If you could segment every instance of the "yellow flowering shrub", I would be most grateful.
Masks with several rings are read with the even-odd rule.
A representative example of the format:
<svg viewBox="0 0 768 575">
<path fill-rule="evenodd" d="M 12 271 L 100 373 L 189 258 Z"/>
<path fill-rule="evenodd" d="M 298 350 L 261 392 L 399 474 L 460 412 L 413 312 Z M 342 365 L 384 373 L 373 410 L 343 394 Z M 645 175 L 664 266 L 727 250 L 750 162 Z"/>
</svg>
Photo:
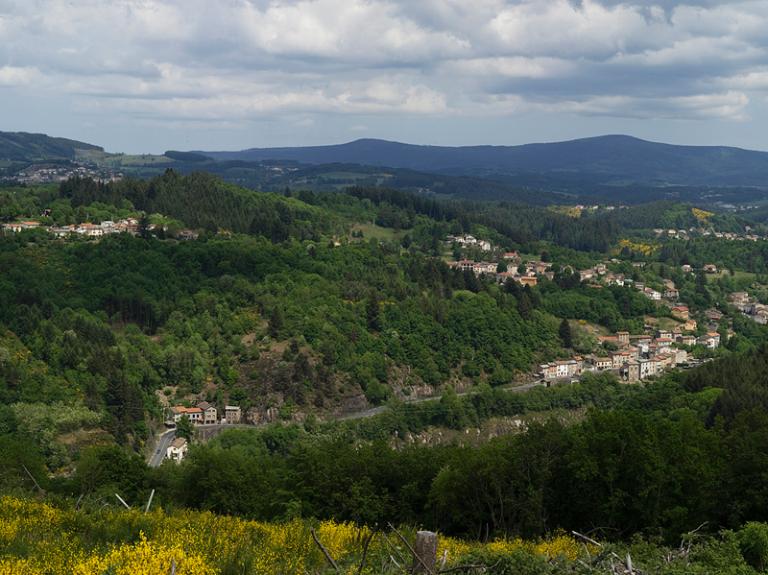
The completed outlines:
<svg viewBox="0 0 768 575">
<path fill-rule="evenodd" d="M 566 535 L 560 534 L 551 539 L 540 542 L 534 548 L 534 553 L 551 558 L 564 558 L 572 561 L 577 559 L 584 553 L 584 546 L 572 537 Z M 596 549 L 590 546 L 589 553 L 595 553 Z"/>
<path fill-rule="evenodd" d="M 524 549 L 532 550 L 532 544 L 526 544 L 520 539 L 514 539 L 510 540 L 506 539 L 496 540 L 487 544 L 486 549 L 492 552 L 501 554 L 510 553 Z"/>
<path fill-rule="evenodd" d="M 700 221 L 705 222 L 715 214 L 709 211 L 704 210 L 699 208 L 693 207 L 691 210 L 693 215 Z"/>
<path fill-rule="evenodd" d="M 170 572 L 172 565 L 176 566 L 176 575 L 215 575 L 219 571 L 209 564 L 202 556 L 192 553 L 188 553 L 180 547 L 168 547 L 148 542 L 146 538 L 142 532 L 139 542 L 135 545 L 125 544 L 112 549 L 104 556 L 91 556 L 75 565 L 72 571 L 73 575 L 102 575 L 107 572 L 113 575 L 153 575 Z"/>
<path fill-rule="evenodd" d="M 310 522 L 297 519 L 283 523 L 269 523 L 216 515 L 209 512 L 182 511 L 166 513 L 158 509 L 146 514 L 138 510 L 110 509 L 89 512 L 57 508 L 47 504 L 2 496 L 0 500 L 0 575 L 167 575 L 175 564 L 177 575 L 214 575 L 226 573 L 239 573 L 251 575 L 300 575 L 323 572 L 327 567 L 325 557 L 312 539 Z M 468 542 L 443 536 L 439 537 L 438 560 L 444 559 L 447 565 L 458 565 L 469 553 L 485 550 L 503 554 L 521 550 L 549 558 L 576 559 L 583 551 L 583 545 L 567 535 L 558 534 L 553 539 L 530 543 L 519 539 L 499 540 L 489 543 Z M 373 531 L 353 524 L 324 521 L 315 526 L 317 538 L 344 572 L 356 573 L 364 544 Z M 393 554 L 407 564 L 411 562 L 409 553 L 395 536 L 379 533 L 371 540 L 365 574 L 379 573 L 380 567 Z"/>
<path fill-rule="evenodd" d="M 472 546 L 470 543 L 457 539 L 446 537 L 440 537 L 438 541 L 438 558 L 446 557 L 448 563 L 453 563 L 458 559 L 468 553 L 472 550 Z"/>
<path fill-rule="evenodd" d="M 323 521 L 317 530 L 318 538 L 326 549 L 328 550 L 332 557 L 338 557 L 350 555 L 357 553 L 362 546 L 364 539 L 369 535 L 370 531 L 367 527 L 359 527 L 351 523 L 344 523 L 338 524 L 331 521 Z"/>
<path fill-rule="evenodd" d="M 658 249 L 658 245 L 644 242 L 637 242 L 627 239 L 621 239 L 618 243 L 618 249 L 614 250 L 615 253 L 618 253 L 625 247 L 629 248 L 632 252 L 640 253 L 646 256 L 650 256 Z"/>
<path fill-rule="evenodd" d="M 583 208 L 579 206 L 554 206 L 549 209 L 556 213 L 562 214 L 575 219 L 579 219 L 582 215 L 583 211 Z"/>
<path fill-rule="evenodd" d="M 39 572 L 30 564 L 30 562 L 24 559 L 10 558 L 0 558 L 0 575 L 35 575 Z"/>
</svg>

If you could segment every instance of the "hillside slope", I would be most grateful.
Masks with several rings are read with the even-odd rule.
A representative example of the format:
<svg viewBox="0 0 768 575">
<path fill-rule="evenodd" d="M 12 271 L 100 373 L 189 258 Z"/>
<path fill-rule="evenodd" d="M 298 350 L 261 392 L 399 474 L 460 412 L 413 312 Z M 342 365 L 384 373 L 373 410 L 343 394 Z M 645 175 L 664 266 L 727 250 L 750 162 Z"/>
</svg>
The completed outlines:
<svg viewBox="0 0 768 575">
<path fill-rule="evenodd" d="M 0 132 L 0 159 L 23 161 L 51 160 L 74 159 L 77 150 L 87 150 L 104 151 L 101 147 L 86 143 L 64 138 L 51 137 L 44 134 L 37 134 L 22 132 Z"/>
<path fill-rule="evenodd" d="M 314 164 L 340 162 L 466 175 L 495 175 L 544 174 L 568 177 L 590 175 L 602 182 L 641 182 L 680 185 L 733 185 L 768 186 L 768 153 L 721 146 L 681 146 L 652 142 L 621 135 L 609 135 L 562 142 L 529 144 L 518 146 L 475 146 L 457 147 L 423 146 L 371 139 L 364 139 L 338 145 L 290 148 L 257 148 L 235 152 L 200 152 L 218 160 L 291 160 Z"/>
</svg>

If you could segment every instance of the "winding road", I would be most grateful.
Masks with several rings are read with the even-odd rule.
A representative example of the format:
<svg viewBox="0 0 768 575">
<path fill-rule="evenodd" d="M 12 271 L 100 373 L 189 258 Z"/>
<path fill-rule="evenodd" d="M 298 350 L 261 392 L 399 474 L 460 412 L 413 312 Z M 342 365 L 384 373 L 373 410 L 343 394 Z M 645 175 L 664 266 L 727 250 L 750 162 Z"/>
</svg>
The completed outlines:
<svg viewBox="0 0 768 575">
<path fill-rule="evenodd" d="M 385 404 L 377 407 L 341 415 L 335 419 L 340 421 L 361 419 L 373 417 L 389 410 L 391 408 Z M 528 391 L 536 387 L 541 387 L 546 384 L 540 382 L 528 383 L 528 384 L 504 386 L 500 388 L 511 393 L 516 393 Z M 442 395 L 432 396 L 406 400 L 402 403 L 409 404 L 415 404 L 438 401 L 441 399 Z M 477 389 L 473 389 L 456 394 L 462 396 L 473 395 L 478 393 Z"/>
<path fill-rule="evenodd" d="M 154 449 L 148 459 L 148 466 L 153 467 L 159 467 L 165 458 L 167 449 L 175 437 L 175 429 L 171 429 L 156 437 Z M 370 418 L 388 411 L 390 407 L 386 405 L 340 415 L 334 419 L 340 421 Z M 197 433 L 202 433 L 206 440 L 225 428 L 252 428 L 256 426 L 241 424 L 214 424 L 212 425 L 201 425 L 195 427 Z M 511 393 L 519 393 L 531 390 L 536 387 L 541 387 L 545 385 L 542 381 L 524 384 L 505 386 L 501 388 Z M 405 400 L 404 404 L 416 404 L 441 400 L 441 395 L 432 396 Z M 461 396 L 473 395 L 479 392 L 474 389 L 456 394 Z"/>
<path fill-rule="evenodd" d="M 149 467 L 157 467 L 161 465 L 166 455 L 167 449 L 175 437 L 175 429 L 171 429 L 163 433 L 157 437 L 154 451 L 151 452 L 148 463 Z"/>
<path fill-rule="evenodd" d="M 175 429 L 170 429 L 155 437 L 155 444 L 150 452 L 147 462 L 150 467 L 159 467 L 164 460 L 169 446 L 175 437 Z M 253 425 L 239 424 L 208 424 L 206 425 L 196 425 L 194 428 L 196 437 L 204 441 L 209 439 L 224 429 L 241 428 L 253 428 Z"/>
</svg>

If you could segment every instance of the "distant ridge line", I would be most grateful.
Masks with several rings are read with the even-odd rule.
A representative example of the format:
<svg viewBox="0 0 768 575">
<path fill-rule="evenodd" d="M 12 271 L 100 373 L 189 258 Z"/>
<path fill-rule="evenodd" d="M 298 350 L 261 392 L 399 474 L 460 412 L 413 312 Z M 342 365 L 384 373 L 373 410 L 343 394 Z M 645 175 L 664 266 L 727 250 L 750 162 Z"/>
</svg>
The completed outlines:
<svg viewBox="0 0 768 575">
<path fill-rule="evenodd" d="M 581 176 L 597 177 L 600 183 L 645 183 L 656 185 L 768 186 L 768 153 L 729 146 L 697 146 L 660 143 L 620 134 L 613 134 L 549 143 L 535 143 L 512 146 L 481 145 L 452 147 L 448 146 L 418 145 L 368 138 L 324 146 L 254 148 L 238 151 L 194 152 L 218 160 L 265 161 L 270 160 L 296 161 L 307 164 L 353 164 L 408 169 L 425 172 L 486 177 L 530 175 Z"/>
</svg>

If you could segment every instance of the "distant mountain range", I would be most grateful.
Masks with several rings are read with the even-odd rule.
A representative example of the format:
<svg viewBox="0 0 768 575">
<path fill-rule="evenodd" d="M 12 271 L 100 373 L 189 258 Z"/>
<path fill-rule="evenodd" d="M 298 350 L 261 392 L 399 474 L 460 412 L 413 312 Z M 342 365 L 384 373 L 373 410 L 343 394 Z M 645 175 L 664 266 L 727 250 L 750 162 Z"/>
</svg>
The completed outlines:
<svg viewBox="0 0 768 575">
<path fill-rule="evenodd" d="M 476 146 L 454 147 L 414 145 L 374 139 L 363 139 L 339 145 L 285 148 L 256 148 L 235 152 L 195 152 L 219 160 L 243 160 L 247 161 L 288 160 L 311 164 L 346 163 L 409 169 L 443 174 L 488 177 L 524 176 L 537 178 L 543 176 L 563 181 L 588 179 L 604 185 L 648 184 L 656 186 L 674 185 L 751 186 L 768 187 L 768 153 L 721 146 L 680 146 L 647 141 L 625 135 L 609 135 L 562 142 L 530 144 L 515 146 Z"/>
<path fill-rule="evenodd" d="M 468 146 L 464 147 L 422 146 L 367 138 L 339 145 L 279 148 L 257 148 L 234 152 L 190 152 L 170 151 L 162 155 L 135 155 L 109 154 L 97 145 L 38 134 L 0 132 L 0 176 L 11 176 L 31 163 L 73 160 L 138 177 L 151 177 L 170 167 L 182 173 L 205 170 L 242 186 L 260 190 L 309 189 L 322 191 L 345 188 L 352 185 L 386 187 L 458 198 L 491 199 L 544 204 L 583 201 L 619 201 L 631 203 L 668 199 L 726 205 L 764 202 L 768 197 L 768 153 L 720 146 L 680 146 L 651 142 L 628 136 L 610 135 L 562 142 L 506 146 Z"/>
<path fill-rule="evenodd" d="M 37 134 L 22 132 L 0 132 L 0 159 L 18 161 L 70 160 L 75 158 L 77 150 L 104 151 L 101 147 L 86 143 L 68 139 L 51 137 L 43 134 Z"/>
</svg>

